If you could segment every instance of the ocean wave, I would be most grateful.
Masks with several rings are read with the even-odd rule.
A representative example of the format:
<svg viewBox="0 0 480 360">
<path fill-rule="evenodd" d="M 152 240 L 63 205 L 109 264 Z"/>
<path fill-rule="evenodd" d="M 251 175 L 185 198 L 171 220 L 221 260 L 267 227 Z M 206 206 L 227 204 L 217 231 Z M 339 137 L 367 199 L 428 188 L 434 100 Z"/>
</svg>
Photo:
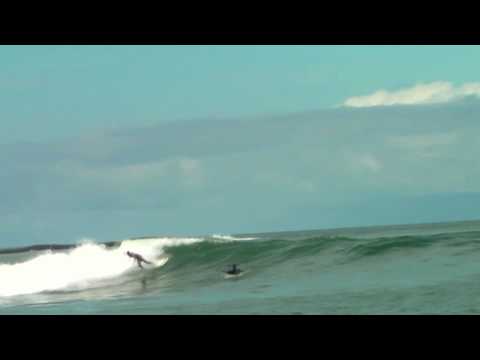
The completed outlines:
<svg viewBox="0 0 480 360">
<path fill-rule="evenodd" d="M 467 233 L 446 233 L 420 236 L 416 235 L 392 237 L 368 238 L 359 238 L 340 236 L 316 236 L 300 239 L 239 237 L 217 234 L 206 237 L 179 238 L 171 237 L 157 237 L 123 240 L 107 245 L 90 241 L 79 244 L 75 247 L 61 250 L 34 251 L 29 259 L 7 264 L 2 260 L 6 255 L 0 255 L 0 297 L 72 290 L 81 291 L 103 286 L 112 286 L 111 293 L 115 293 L 115 284 L 131 281 L 138 283 L 139 278 L 136 274 L 148 277 L 150 284 L 161 283 L 174 290 L 187 286 L 209 286 L 223 280 L 222 272 L 226 265 L 236 263 L 250 272 L 241 281 L 269 271 L 275 274 L 282 273 L 282 266 L 290 272 L 307 264 L 314 264 L 322 269 L 341 266 L 343 271 L 351 265 L 352 272 L 358 260 L 362 259 L 373 264 L 377 259 L 382 260 L 385 256 L 396 255 L 406 257 L 434 246 L 442 247 L 446 254 L 452 252 L 470 254 L 471 250 L 480 249 L 480 231 Z M 126 250 L 140 254 L 153 263 L 145 272 L 141 271 L 133 260 L 125 255 Z"/>
</svg>

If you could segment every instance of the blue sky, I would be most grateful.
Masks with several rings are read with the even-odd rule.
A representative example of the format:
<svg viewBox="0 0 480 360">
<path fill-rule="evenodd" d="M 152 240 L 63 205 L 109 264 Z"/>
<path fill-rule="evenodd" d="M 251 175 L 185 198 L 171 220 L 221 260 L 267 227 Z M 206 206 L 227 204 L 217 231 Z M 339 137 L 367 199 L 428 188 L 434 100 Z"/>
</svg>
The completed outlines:
<svg viewBox="0 0 480 360">
<path fill-rule="evenodd" d="M 0 46 L 0 142 L 2 165 L 0 176 L 0 245 L 75 241 L 85 236 L 106 240 L 149 234 L 231 233 L 479 218 L 472 202 L 480 191 L 476 183 L 480 172 L 476 170 L 480 142 L 475 136 L 478 130 L 480 46 Z"/>
<path fill-rule="evenodd" d="M 111 128 L 180 120 L 219 117 L 235 117 L 280 114 L 331 107 L 352 96 L 366 94 L 380 88 L 393 89 L 410 86 L 418 82 L 449 81 L 455 84 L 480 80 L 476 67 L 480 60 L 480 48 L 476 46 L 188 46 L 0 46 L 0 96 L 2 100 L 0 114 L 5 130 L 0 135 L 0 144 L 20 140 L 50 140 L 89 131 L 96 128 Z"/>
</svg>

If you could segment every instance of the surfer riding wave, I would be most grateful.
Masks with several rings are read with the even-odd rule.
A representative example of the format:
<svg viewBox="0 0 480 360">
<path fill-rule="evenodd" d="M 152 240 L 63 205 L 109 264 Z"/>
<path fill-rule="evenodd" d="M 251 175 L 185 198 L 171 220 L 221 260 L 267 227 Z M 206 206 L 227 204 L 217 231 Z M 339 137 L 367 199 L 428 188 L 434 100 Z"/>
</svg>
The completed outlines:
<svg viewBox="0 0 480 360">
<path fill-rule="evenodd" d="M 141 255 L 128 251 L 126 252 L 127 256 L 128 256 L 132 258 L 136 261 L 138 266 L 143 269 L 142 262 L 148 264 L 152 264 L 152 263 L 144 259 Z"/>
</svg>

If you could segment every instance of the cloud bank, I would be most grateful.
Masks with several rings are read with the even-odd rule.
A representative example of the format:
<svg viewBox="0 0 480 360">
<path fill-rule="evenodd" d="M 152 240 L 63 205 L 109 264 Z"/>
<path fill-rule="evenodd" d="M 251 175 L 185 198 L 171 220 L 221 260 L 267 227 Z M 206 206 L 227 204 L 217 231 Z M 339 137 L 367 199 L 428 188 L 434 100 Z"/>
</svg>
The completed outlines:
<svg viewBox="0 0 480 360">
<path fill-rule="evenodd" d="M 439 81 L 427 84 L 418 84 L 412 87 L 393 91 L 381 90 L 377 91 L 372 94 L 364 96 L 352 97 L 344 101 L 343 105 L 347 107 L 372 107 L 381 106 L 404 105 L 411 105 L 432 104 L 445 103 L 458 100 L 470 96 L 480 97 L 480 83 L 467 83 L 457 87 L 448 82 Z"/>
<path fill-rule="evenodd" d="M 358 224 L 372 225 L 388 214 L 388 222 L 401 223 L 427 219 L 419 217 L 416 205 L 411 202 L 408 209 L 395 208 L 389 199 L 393 196 L 399 199 L 433 193 L 480 192 L 478 157 L 480 147 L 478 114 L 480 110 L 480 100 L 457 105 L 385 107 L 367 109 L 332 109 L 258 120 L 237 120 L 233 119 L 192 121 L 91 133 L 57 142 L 0 144 L 0 199 L 0 245 L 72 241 L 86 235 L 105 240 L 149 234 L 204 234 L 218 232 L 232 233 L 343 226 Z M 445 214 L 461 218 L 465 213 L 452 213 L 446 203 Z M 432 208 L 423 208 L 429 220 L 442 219 L 430 217 Z M 461 200 L 473 210 L 474 202 Z"/>
</svg>

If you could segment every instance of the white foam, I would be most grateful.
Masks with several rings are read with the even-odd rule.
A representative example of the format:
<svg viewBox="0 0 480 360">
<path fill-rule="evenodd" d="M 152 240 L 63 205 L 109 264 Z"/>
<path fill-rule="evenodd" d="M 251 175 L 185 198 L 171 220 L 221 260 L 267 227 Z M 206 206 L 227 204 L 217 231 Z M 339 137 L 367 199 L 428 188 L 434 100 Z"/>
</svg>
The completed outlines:
<svg viewBox="0 0 480 360">
<path fill-rule="evenodd" d="M 164 265 L 168 259 L 164 254 L 163 250 L 164 246 L 174 246 L 201 241 L 203 239 L 187 239 L 154 238 L 142 240 L 123 240 L 118 248 L 107 248 L 103 245 L 83 241 L 80 246 L 67 252 L 57 253 L 47 252 L 25 262 L 13 264 L 0 264 L 0 297 L 21 295 L 73 288 L 79 289 L 91 287 L 98 281 L 120 276 L 130 271 L 134 271 L 138 269 L 135 261 L 126 255 L 126 250 L 138 253 L 153 263 L 154 268 Z"/>
<path fill-rule="evenodd" d="M 139 240 L 125 240 L 121 242 L 120 250 L 138 252 L 146 257 L 151 254 L 152 255 L 156 255 L 158 251 L 162 251 L 162 249 L 168 246 L 175 246 L 192 244 L 194 243 L 204 241 L 200 238 L 146 238 Z"/>
<path fill-rule="evenodd" d="M 210 236 L 215 239 L 230 241 L 255 240 L 259 238 L 251 237 L 243 237 L 245 238 L 230 236 L 232 235 L 214 234 Z"/>
</svg>

